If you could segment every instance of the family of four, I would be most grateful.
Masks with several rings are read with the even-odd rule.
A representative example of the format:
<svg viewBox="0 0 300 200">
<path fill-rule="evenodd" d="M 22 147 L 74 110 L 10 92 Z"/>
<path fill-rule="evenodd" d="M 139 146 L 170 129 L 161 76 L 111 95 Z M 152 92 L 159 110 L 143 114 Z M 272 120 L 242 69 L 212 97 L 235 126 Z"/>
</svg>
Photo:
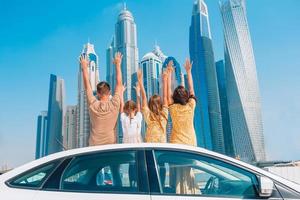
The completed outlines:
<svg viewBox="0 0 300 200">
<path fill-rule="evenodd" d="M 85 86 L 88 106 L 90 115 L 90 121 L 91 125 L 89 143 L 90 146 L 109 144 L 113 144 L 117 143 L 116 126 L 120 112 L 120 119 L 123 132 L 123 143 L 139 143 L 143 142 L 141 135 L 142 120 L 145 120 L 147 127 L 145 138 L 145 142 L 156 143 L 163 143 L 167 142 L 166 135 L 166 129 L 168 121 L 168 115 L 170 114 L 172 121 L 171 143 L 184 144 L 196 146 L 196 137 L 193 122 L 196 103 L 194 94 L 192 74 L 191 73 L 192 63 L 187 59 L 184 65 L 187 74 L 188 86 L 188 91 L 184 86 L 180 85 L 172 92 L 172 79 L 174 68 L 174 63 L 173 59 L 168 59 L 167 66 L 162 75 L 163 96 L 155 95 L 151 96 L 148 100 L 143 83 L 143 75 L 140 68 L 137 73 L 138 81 L 135 86 L 136 94 L 136 102 L 130 100 L 124 103 L 123 97 L 126 87 L 122 82 L 122 74 L 121 70 L 122 54 L 118 52 L 115 55 L 113 62 L 116 68 L 116 85 L 112 96 L 110 85 L 104 81 L 97 84 L 97 99 L 93 94 L 89 78 L 89 60 L 87 55 L 83 54 L 80 58 L 80 62 L 82 70 L 84 86 Z"/>
</svg>

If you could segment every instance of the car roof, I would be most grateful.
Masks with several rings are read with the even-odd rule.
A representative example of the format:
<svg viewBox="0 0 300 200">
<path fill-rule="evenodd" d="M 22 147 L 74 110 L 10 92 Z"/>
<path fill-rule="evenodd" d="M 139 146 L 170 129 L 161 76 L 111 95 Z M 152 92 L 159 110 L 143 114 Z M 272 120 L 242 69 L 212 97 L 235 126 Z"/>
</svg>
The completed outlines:
<svg viewBox="0 0 300 200">
<path fill-rule="evenodd" d="M 42 158 L 38 159 L 16 168 L 2 175 L 0 180 L 6 177 L 12 177 L 29 169 L 42 164 L 53 160 L 71 156 L 74 156 L 87 153 L 91 153 L 101 151 L 115 150 L 130 149 L 165 149 L 170 150 L 189 151 L 204 154 L 208 156 L 215 157 L 219 159 L 239 165 L 248 169 L 268 176 L 285 184 L 291 184 L 296 187 L 300 190 L 300 185 L 294 183 L 275 175 L 264 170 L 244 162 L 235 159 L 203 148 L 185 145 L 180 144 L 160 143 L 135 143 L 133 144 L 118 144 L 102 145 L 73 149 L 60 152 L 49 155 Z"/>
</svg>

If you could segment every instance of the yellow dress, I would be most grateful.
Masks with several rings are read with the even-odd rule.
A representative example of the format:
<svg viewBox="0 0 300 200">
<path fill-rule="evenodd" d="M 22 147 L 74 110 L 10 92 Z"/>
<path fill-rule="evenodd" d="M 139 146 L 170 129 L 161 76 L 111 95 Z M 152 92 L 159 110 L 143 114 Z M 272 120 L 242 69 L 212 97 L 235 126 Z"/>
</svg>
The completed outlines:
<svg viewBox="0 0 300 200">
<path fill-rule="evenodd" d="M 166 130 L 168 115 L 168 108 L 164 106 L 163 105 L 162 114 L 161 116 L 158 120 L 155 116 L 154 113 L 152 113 L 148 107 L 149 106 L 145 106 L 142 108 L 142 112 L 147 126 L 145 141 L 148 143 L 165 143 L 166 141 Z"/>
<path fill-rule="evenodd" d="M 193 121 L 194 117 L 194 113 L 196 105 L 196 100 L 191 97 L 186 105 L 174 104 L 169 107 L 169 111 L 171 116 L 172 122 L 172 130 L 170 142 L 172 143 L 189 145 L 196 146 L 197 144 L 196 138 Z M 175 166 L 170 169 L 170 174 L 173 174 L 173 178 L 170 182 L 171 186 L 176 189 L 176 194 L 196 194 L 197 189 L 195 183 L 195 176 L 192 168 L 188 166 L 184 166 L 178 167 Z"/>
<path fill-rule="evenodd" d="M 177 104 L 173 104 L 169 107 L 169 111 L 171 116 L 172 122 L 172 131 L 171 136 L 170 143 L 184 144 L 189 145 L 196 146 L 197 144 L 194 126 L 193 119 L 194 121 L 194 113 L 196 105 L 196 100 L 192 98 L 191 97 L 186 105 Z"/>
</svg>

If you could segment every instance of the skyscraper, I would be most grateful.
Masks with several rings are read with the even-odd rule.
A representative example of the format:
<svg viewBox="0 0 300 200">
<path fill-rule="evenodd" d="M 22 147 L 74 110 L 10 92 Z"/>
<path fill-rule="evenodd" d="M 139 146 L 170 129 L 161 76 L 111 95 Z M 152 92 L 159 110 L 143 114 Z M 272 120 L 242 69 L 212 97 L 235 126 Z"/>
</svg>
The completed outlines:
<svg viewBox="0 0 300 200">
<path fill-rule="evenodd" d="M 81 66 L 79 64 L 78 83 L 78 97 L 77 128 L 78 147 L 84 147 L 88 146 L 88 142 L 90 133 L 90 122 L 89 111 L 87 105 L 86 92 L 83 83 Z M 92 89 L 95 95 L 96 95 L 96 91 L 97 85 L 99 82 L 99 76 L 98 57 L 94 49 L 94 45 L 89 43 L 87 43 L 84 47 L 81 54 L 85 54 L 89 56 L 89 71 L 88 69 L 89 74 L 89 78 Z"/>
<path fill-rule="evenodd" d="M 192 71 L 194 82 L 194 87 L 196 98 L 198 99 L 195 113 L 196 113 L 194 121 L 197 138 L 198 147 L 199 146 L 222 153 L 224 153 L 224 142 L 222 126 L 221 112 L 215 65 L 210 28 L 208 9 L 207 6 L 203 0 L 196 0 L 193 7 L 189 39 L 189 46 L 190 58 L 193 63 Z"/>
<path fill-rule="evenodd" d="M 45 153 L 46 147 L 46 143 L 47 125 L 47 111 L 42 111 L 38 117 L 37 123 L 37 127 L 36 144 L 36 149 L 35 158 L 37 159 L 42 157 L 46 155 L 46 151 Z"/>
<path fill-rule="evenodd" d="M 140 65 L 143 72 L 143 79 L 146 92 L 148 98 L 155 94 L 160 94 L 162 66 L 162 60 L 152 52 L 148 52 L 150 53 L 145 54 L 142 59 Z"/>
<path fill-rule="evenodd" d="M 246 9 L 244 0 L 227 0 L 220 3 L 221 14 L 222 16 L 225 41 L 225 66 L 226 74 L 227 94 L 229 114 L 233 139 L 234 148 L 235 154 L 245 161 L 250 162 L 262 161 L 265 160 L 265 152 L 262 121 L 259 89 L 257 77 L 255 60 L 252 45 L 247 19 L 246 14 Z"/>
<path fill-rule="evenodd" d="M 116 79 L 115 74 L 116 76 L 115 67 L 113 63 L 114 56 L 115 52 L 115 44 L 114 37 L 113 37 L 111 42 L 109 46 L 106 51 L 106 80 L 109 84 L 111 88 L 111 91 L 113 91 L 115 87 L 116 83 Z"/>
<path fill-rule="evenodd" d="M 77 106 L 67 106 L 66 111 L 64 123 L 64 127 L 63 144 L 66 150 L 67 149 L 73 149 L 77 147 L 77 134 L 76 136 L 77 123 L 76 114 Z"/>
<path fill-rule="evenodd" d="M 55 75 L 51 74 L 50 77 L 50 85 L 48 105 L 47 126 L 47 132 L 45 140 L 46 144 L 45 152 L 45 156 L 53 153 L 58 152 L 63 150 L 63 143 L 62 138 L 64 130 L 63 123 L 64 125 L 65 105 L 65 91 L 64 80 L 60 78 Z"/>
<path fill-rule="evenodd" d="M 135 100 L 136 96 L 133 87 L 137 79 L 136 74 L 138 66 L 138 59 L 137 36 L 136 25 L 132 13 L 127 9 L 125 3 L 123 8 L 119 14 L 115 26 L 115 33 L 112 41 L 109 47 L 106 52 L 107 62 L 107 71 L 110 75 L 106 77 L 109 84 L 110 84 L 112 89 L 114 89 L 116 82 L 115 84 L 116 79 L 115 74 L 115 67 L 112 61 L 115 53 L 119 52 L 123 55 L 121 67 L 123 84 L 125 84 L 127 88 L 124 94 L 124 102 L 131 99 Z M 118 142 L 122 142 L 122 132 L 120 124 L 118 123 L 116 128 L 118 137 Z"/>
<path fill-rule="evenodd" d="M 231 130 L 229 114 L 228 110 L 228 106 L 226 86 L 226 79 L 224 62 L 225 61 L 221 60 L 217 62 L 216 63 L 216 67 L 218 84 L 220 100 L 221 107 L 222 121 L 223 130 L 224 138 L 225 154 L 232 157 L 235 157 L 233 146 L 232 134 Z"/>
<path fill-rule="evenodd" d="M 122 65 L 121 65 L 123 82 L 128 88 L 125 92 L 124 99 L 125 101 L 132 98 L 132 91 L 133 86 L 132 79 L 133 74 L 137 71 L 138 65 L 138 57 L 137 38 L 136 25 L 133 17 L 130 11 L 127 10 L 125 5 L 123 9 L 119 14 L 117 22 L 115 26 L 115 50 L 122 53 L 123 55 Z"/>
</svg>

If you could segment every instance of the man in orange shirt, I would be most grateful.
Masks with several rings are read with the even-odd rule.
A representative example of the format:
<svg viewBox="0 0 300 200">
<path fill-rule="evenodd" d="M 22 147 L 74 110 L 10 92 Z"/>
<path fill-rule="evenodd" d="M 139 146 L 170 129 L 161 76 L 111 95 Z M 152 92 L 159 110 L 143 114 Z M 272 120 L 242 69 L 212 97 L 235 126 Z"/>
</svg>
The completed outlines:
<svg viewBox="0 0 300 200">
<path fill-rule="evenodd" d="M 123 89 L 121 69 L 122 53 L 117 52 L 114 59 L 114 63 L 116 67 L 116 84 L 114 94 L 110 99 L 111 93 L 110 87 L 108 83 L 103 81 L 97 84 L 97 92 L 98 100 L 93 94 L 93 93 L 88 76 L 88 58 L 86 54 L 82 54 L 80 57 L 80 62 L 82 70 L 84 87 L 85 87 L 91 124 L 89 142 L 89 146 L 101 145 L 108 144 L 115 144 L 117 141 L 116 130 L 116 125 L 119 113 L 120 105 L 120 99 L 123 94 Z"/>
</svg>

